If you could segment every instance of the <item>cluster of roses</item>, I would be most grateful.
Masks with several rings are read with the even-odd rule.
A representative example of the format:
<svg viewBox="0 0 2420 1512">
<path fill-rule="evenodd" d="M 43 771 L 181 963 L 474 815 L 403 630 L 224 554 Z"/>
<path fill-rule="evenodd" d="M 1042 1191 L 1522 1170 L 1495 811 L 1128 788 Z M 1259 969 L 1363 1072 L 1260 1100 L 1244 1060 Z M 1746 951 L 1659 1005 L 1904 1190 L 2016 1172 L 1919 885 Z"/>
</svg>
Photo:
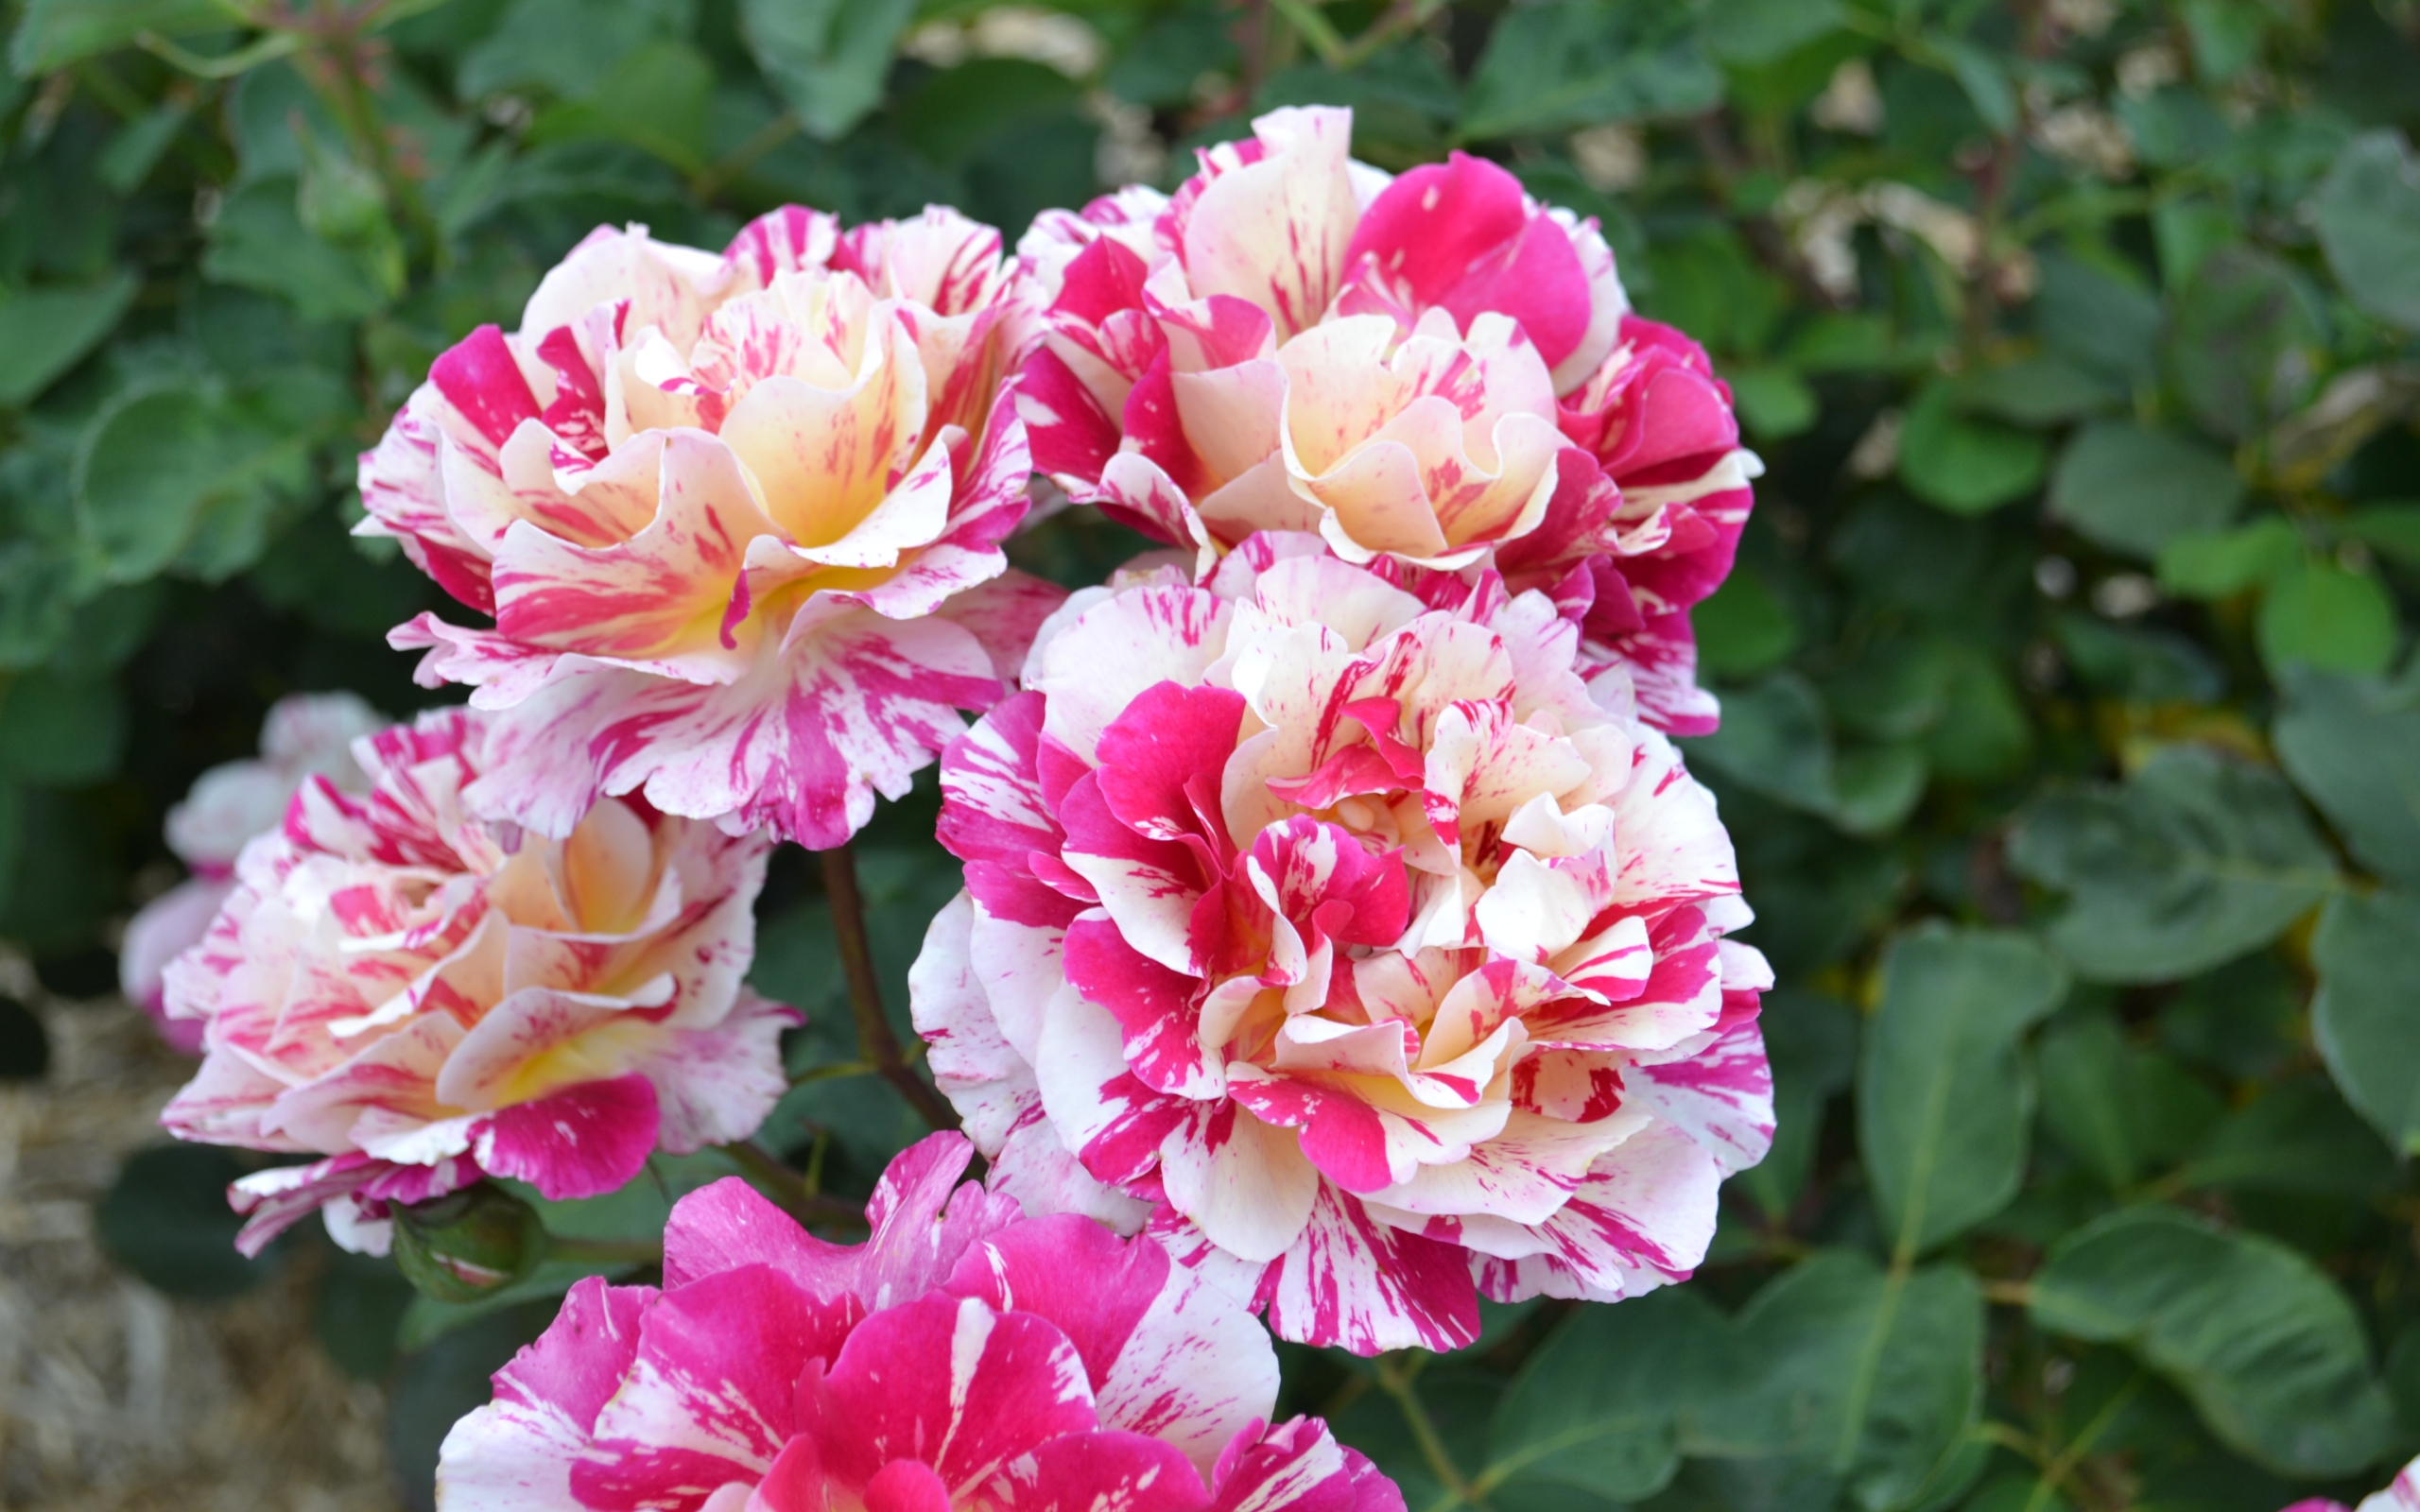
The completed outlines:
<svg viewBox="0 0 2420 1512">
<path fill-rule="evenodd" d="M 1667 737 L 1710 730 L 1686 614 L 1727 573 L 1756 470 L 1701 349 L 1632 313 L 1596 225 L 1532 200 L 1505 170 L 1464 157 L 1392 178 L 1350 159 L 1345 111 L 1267 115 L 1170 196 L 1138 187 L 1039 221 L 1017 249 L 948 210 L 853 230 L 797 207 L 761 217 L 719 255 L 600 229 L 544 279 L 513 334 L 484 327 L 443 354 L 360 470 L 368 521 L 487 625 L 422 616 L 391 637 L 471 702 L 356 742 L 361 782 L 306 772 L 279 826 L 243 849 L 207 934 L 165 971 L 164 1011 L 201 1025 L 206 1059 L 164 1120 L 180 1136 L 319 1157 L 239 1183 L 249 1248 L 317 1208 L 340 1244 L 381 1249 L 395 1211 L 494 1175 L 570 1198 L 625 1183 L 651 1154 L 746 1139 L 785 1090 L 775 1040 L 796 1013 L 747 991 L 753 901 L 773 842 L 837 847 L 938 757 L 943 842 L 966 868 L 911 974 L 914 1021 L 989 1177 L 951 1194 L 966 1141 L 936 1135 L 893 1164 L 857 1251 L 821 1243 L 735 1179 L 687 1198 L 672 1218 L 662 1291 L 586 1282 L 449 1442 L 441 1483 L 456 1505 L 769 1508 L 1025 1505 L 1377 1511 L 1401 1497 L 1313 1421 L 1270 1427 L 1275 1362 L 1248 1309 L 1286 1338 L 1368 1352 L 1473 1342 L 1479 1297 L 1618 1299 L 1689 1275 L 1712 1235 L 1719 1181 L 1762 1157 L 1772 1132 L 1754 952 L 1728 836 Z M 1093 505 L 1169 546 L 1073 594 L 1009 569 L 1001 544 L 1036 507 Z"/>
</svg>

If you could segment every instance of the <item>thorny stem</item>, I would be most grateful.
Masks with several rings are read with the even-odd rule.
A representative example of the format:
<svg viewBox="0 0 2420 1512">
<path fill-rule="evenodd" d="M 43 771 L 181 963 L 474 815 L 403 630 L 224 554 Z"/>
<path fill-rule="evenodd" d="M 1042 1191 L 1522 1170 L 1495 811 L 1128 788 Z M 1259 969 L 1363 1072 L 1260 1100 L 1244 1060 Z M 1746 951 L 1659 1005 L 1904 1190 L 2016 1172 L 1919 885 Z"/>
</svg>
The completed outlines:
<svg viewBox="0 0 2420 1512">
<path fill-rule="evenodd" d="M 879 987 L 866 930 L 863 901 L 857 884 L 852 850 L 846 843 L 820 852 L 823 882 L 857 1030 L 861 1058 L 881 1075 L 935 1128 L 956 1128 L 959 1122 L 954 1108 L 910 1068 L 881 1005 Z"/>
<path fill-rule="evenodd" d="M 1374 1363 L 1377 1385 L 1396 1401 L 1431 1471 L 1439 1481 L 1466 1505 L 1484 1509 L 1487 1504 L 1480 1490 L 1457 1467 L 1414 1387 L 1415 1378 L 1426 1358 L 1407 1350 L 1380 1356 Z"/>
</svg>

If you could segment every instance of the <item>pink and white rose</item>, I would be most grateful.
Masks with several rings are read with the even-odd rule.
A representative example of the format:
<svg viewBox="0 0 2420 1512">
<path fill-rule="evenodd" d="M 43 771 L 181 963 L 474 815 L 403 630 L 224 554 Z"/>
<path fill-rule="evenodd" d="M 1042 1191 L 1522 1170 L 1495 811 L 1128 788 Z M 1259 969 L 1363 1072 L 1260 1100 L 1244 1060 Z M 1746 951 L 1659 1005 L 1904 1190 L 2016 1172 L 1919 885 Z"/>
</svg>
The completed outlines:
<svg viewBox="0 0 2420 1512">
<path fill-rule="evenodd" d="M 2281 1512 L 2420 1512 L 2420 1459 L 2404 1467 L 2390 1485 L 2365 1498 L 2354 1508 L 2348 1508 L 2342 1503 L 2327 1498 L 2306 1499 L 2284 1508 Z"/>
<path fill-rule="evenodd" d="M 201 1026 L 204 1063 L 161 1116 L 179 1139 L 323 1157 L 244 1177 L 230 1197 L 251 1218 L 237 1244 L 250 1254 L 316 1208 L 346 1246 L 383 1253 L 389 1237 L 389 1206 L 441 1195 L 489 1175 L 525 1178 L 550 1199 L 587 1196 L 618 1188 L 659 1148 L 680 1154 L 751 1135 L 786 1089 L 776 1037 L 800 1015 L 743 988 L 769 840 L 659 814 L 638 799 L 601 799 L 562 841 L 473 816 L 463 796 L 480 776 L 484 716 L 459 709 L 433 713 L 355 743 L 371 791 L 357 799 L 315 775 L 293 797 L 281 827 L 245 846 L 233 890 L 203 938 L 166 971 L 167 1012 Z"/>
<path fill-rule="evenodd" d="M 1202 149 L 1200 172 L 1168 197 L 1139 187 L 1039 219 L 1020 247 L 1043 337 L 1018 386 L 1036 464 L 1073 497 L 1196 554 L 1201 569 L 1259 529 L 1318 531 L 1340 557 L 1452 569 L 1493 564 L 1517 588 L 1547 587 L 1588 629 L 1587 660 L 1627 662 L 1648 722 L 1676 734 L 1710 731 L 1718 711 L 1696 684 L 1687 610 L 1727 575 L 1760 464 L 1740 446 L 1728 395 L 1699 347 L 1670 328 L 1634 317 L 1597 223 L 1532 199 L 1506 169 L 1461 154 L 1393 178 L 1349 158 L 1350 111 L 1307 107 L 1261 116 L 1251 139 Z"/>
<path fill-rule="evenodd" d="M 1544 593 L 1508 594 L 1499 578 L 1347 563 L 1302 534 L 1249 537 L 1198 587 L 1170 567 L 1078 594 L 1043 632 L 1014 696 L 943 756 L 941 839 L 966 863 L 967 889 L 934 921 L 909 984 L 933 1070 L 1005 1190 L 1033 1210 L 1074 1211 L 1152 1233 L 1259 1308 L 1282 1337 L 1357 1349 L 1460 1347 L 1477 1335 L 1476 1295 L 1619 1299 L 1690 1275 L 1713 1233 L 1718 1182 L 1763 1157 L 1772 1135 L 1771 1085 L 1755 1012 L 1771 976 L 1759 954 L 1726 937 L 1751 920 L 1716 807 L 1662 734 L 1638 721 L 1619 670 L 1582 679 L 1579 629 Z"/>
<path fill-rule="evenodd" d="M 257 758 L 225 763 L 205 771 L 165 818 L 164 838 L 191 876 L 146 904 L 128 923 L 118 953 L 121 991 L 147 1013 L 171 1047 L 187 1054 L 200 1053 L 199 1023 L 166 1017 L 162 975 L 171 960 L 201 938 L 234 885 L 234 864 L 247 841 L 277 826 L 296 790 L 311 776 L 324 777 L 349 794 L 367 791 L 367 780 L 351 754 L 351 742 L 388 724 L 386 718 L 351 692 L 289 695 L 272 706 L 263 724 Z"/>
<path fill-rule="evenodd" d="M 894 1159 L 867 1211 L 873 1235 L 854 1248 L 819 1240 L 735 1177 L 683 1197 L 669 1220 L 663 1288 L 579 1281 L 548 1332 L 494 1376 L 494 1400 L 457 1423 L 441 1451 L 437 1503 L 446 1512 L 958 1512 L 1011 1507 L 1098 1512 L 1404 1512 L 1400 1491 L 1315 1418 L 1270 1424 L 1279 1375 L 1270 1340 L 1237 1306 L 1148 1242 L 1125 1240 L 1078 1216 L 1024 1218 L 1013 1201 L 958 1180 L 971 1152 L 960 1135 L 936 1133 Z"/>
<path fill-rule="evenodd" d="M 843 232 L 830 215 L 791 206 L 753 221 L 720 255 L 600 227 L 540 283 L 514 335 L 485 326 L 443 354 L 359 470 L 367 533 L 392 536 L 447 591 L 495 624 L 473 629 L 424 614 L 389 637 L 399 648 L 425 647 L 421 680 L 472 684 L 474 705 L 498 713 L 473 806 L 549 835 L 565 836 L 597 797 L 641 792 L 655 810 L 826 848 L 843 842 L 964 727 L 958 710 L 988 708 L 1059 591 L 1008 570 L 998 543 L 1027 513 L 1027 435 L 1002 381 L 1021 342 L 1015 269 L 1002 261 L 998 233 L 945 210 Z"/>
</svg>

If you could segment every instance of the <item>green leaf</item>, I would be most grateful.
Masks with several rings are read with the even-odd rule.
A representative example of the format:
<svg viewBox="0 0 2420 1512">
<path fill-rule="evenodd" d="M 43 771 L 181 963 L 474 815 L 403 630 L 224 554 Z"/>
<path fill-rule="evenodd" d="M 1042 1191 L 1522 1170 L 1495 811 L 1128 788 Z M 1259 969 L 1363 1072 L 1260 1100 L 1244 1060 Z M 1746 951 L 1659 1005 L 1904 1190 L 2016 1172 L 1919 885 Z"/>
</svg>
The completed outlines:
<svg viewBox="0 0 2420 1512">
<path fill-rule="evenodd" d="M 2336 523 L 2341 535 L 2363 543 L 2384 557 L 2406 565 L 2420 566 L 2420 504 L 2402 503 L 2368 506 L 2353 510 Z"/>
<path fill-rule="evenodd" d="M 1894 939 L 1882 959 L 1882 1000 L 1866 1032 L 1858 1080 L 1859 1151 L 1894 1253 L 1912 1258 L 1990 1216 L 2015 1195 L 2021 1178 L 2033 1091 L 2016 1053 L 2017 1038 L 2057 1005 L 2066 990 L 2066 973 L 2031 938 L 2010 932 L 1953 929 L 1934 921 Z"/>
<path fill-rule="evenodd" d="M 2330 900 L 2312 941 L 2312 958 L 2320 978 L 2311 1009 L 2313 1037 L 2344 1099 L 2402 1154 L 2420 1153 L 2420 1020 L 2412 1012 L 2411 942 L 2420 935 L 2420 895 L 2381 891 L 2371 895 L 2345 895 Z"/>
<path fill-rule="evenodd" d="M 1920 801 L 1934 767 L 1924 749 L 1912 744 L 1864 747 L 1847 746 L 1838 752 L 1834 766 L 1832 801 L 1827 814 L 1841 828 L 1855 835 L 1880 835 L 1898 827 Z"/>
<path fill-rule="evenodd" d="M 894 43 L 916 11 L 913 0 L 740 0 L 741 29 L 760 67 L 808 133 L 824 140 L 837 140 L 874 109 L 881 97 Z"/>
<path fill-rule="evenodd" d="M 333 1249 L 313 1307 L 313 1333 L 322 1349 L 345 1374 L 356 1380 L 374 1381 L 384 1378 L 398 1355 L 398 1328 L 415 1295 L 393 1263 L 384 1258 L 354 1254 Z"/>
<path fill-rule="evenodd" d="M 2123 787 L 2106 784 L 2047 794 L 2023 811 L 2009 850 L 2010 863 L 2025 877 L 2069 893 L 2069 906 L 2048 930 L 2051 944 L 2085 979 L 2119 982 L 2169 981 L 2208 969 L 2268 943 L 2338 885 L 2329 853 L 2279 775 L 2195 744 L 2160 748 Z"/>
<path fill-rule="evenodd" d="M 1926 39 L 1928 45 L 1944 58 L 1981 120 L 1995 131 L 2007 132 L 2016 124 L 2016 98 L 2006 73 L 1989 51 L 1962 39 L 1937 35 Z"/>
<path fill-rule="evenodd" d="M 172 36 L 229 27 L 234 17 L 223 0 L 28 0 L 9 45 L 10 67 L 22 77 L 46 73 L 129 43 L 142 31 Z"/>
<path fill-rule="evenodd" d="M 2049 252 L 2040 258 L 2042 284 L 2034 303 L 2035 325 L 2051 353 L 2131 386 L 2148 383 L 2156 376 L 2156 352 L 2162 316 L 2158 301 L 2131 279 L 2101 265 Z"/>
<path fill-rule="evenodd" d="M 2284 261 L 2251 247 L 2228 246 L 2207 254 L 2175 307 L 2167 356 L 2178 387 L 2196 419 L 2208 430 L 2240 442 L 2299 409 L 2327 358 L 2324 317 L 2306 280 Z"/>
<path fill-rule="evenodd" d="M 1518 1507 L 1538 1504 L 1542 1496 L 1579 1494 L 1583 1502 L 1630 1503 L 1652 1495 L 1668 1483 L 1680 1465 L 1677 1419 L 1726 1342 L 1727 1321 L 1692 1291 L 1673 1287 L 1618 1308 L 1587 1306 L 1573 1313 L 1528 1359 L 1501 1397 L 1493 1417 L 1486 1465 L 1473 1477 L 1478 1488 Z"/>
<path fill-rule="evenodd" d="M 93 1216 L 97 1236 L 117 1263 L 150 1285 L 173 1297 L 213 1301 L 239 1295 L 265 1281 L 277 1268 L 283 1246 L 248 1260 L 233 1246 L 243 1221 L 227 1204 L 227 1187 L 250 1169 L 233 1152 L 217 1146 L 173 1143 L 145 1147 L 130 1156 Z"/>
<path fill-rule="evenodd" d="M 2125 391 L 2093 370 L 2053 354 L 2024 358 L 1965 375 L 1950 386 L 1958 409 L 1988 415 L 2024 426 L 2047 426 L 2079 419 L 2123 403 Z"/>
<path fill-rule="evenodd" d="M 1918 1507 L 1952 1493 L 1979 1465 L 1962 1452 L 1980 1412 L 1984 1309 L 1972 1274 L 1953 1263 L 1889 1273 L 1854 1250 L 1827 1249 L 1800 1263 L 1762 1289 L 1737 1316 L 1722 1382 L 1703 1390 L 1686 1420 L 1685 1446 L 1693 1453 L 1806 1459 L 1845 1481 L 1853 1505 L 1875 1512 Z M 1803 1498 L 1781 1505 L 1824 1505 Z"/>
<path fill-rule="evenodd" d="M 2244 525 L 2225 530 L 2183 532 L 2170 537 L 2159 546 L 2156 560 L 2157 581 L 2171 593 L 2206 600 L 2222 599 L 2275 578 L 2298 564 L 2305 549 L 2300 532 L 2285 518 L 2271 513 Z"/>
<path fill-rule="evenodd" d="M 28 403 L 95 347 L 114 327 L 134 297 L 140 283 L 132 273 L 121 270 L 101 284 L 82 288 L 45 288 L 0 292 L 0 405 L 16 406 Z"/>
<path fill-rule="evenodd" d="M 290 434 L 242 410 L 213 387 L 191 384 L 124 394 L 96 415 L 78 445 L 72 485 L 79 524 L 112 581 L 135 581 L 159 573 L 193 545 L 209 516 L 258 517 L 273 493 L 297 493 L 305 482 L 308 437 Z"/>
<path fill-rule="evenodd" d="M 1758 673 L 1788 658 L 1800 643 L 1800 629 L 1789 608 L 1757 573 L 1744 568 L 1736 570 L 1714 593 L 1694 607 L 1689 616 L 1697 640 L 1701 673 L 1713 678 L 1728 679 Z"/>
<path fill-rule="evenodd" d="M 2143 558 L 2152 558 L 2170 537 L 2188 531 L 2216 529 L 2228 524 L 2243 498 L 2243 483 L 2226 460 L 2192 441 L 2120 421 L 2092 423 L 2078 433 L 2062 452 L 2050 480 L 2049 510 L 2099 544 Z"/>
<path fill-rule="evenodd" d="M 1777 440 L 1805 432 L 1814 424 L 1819 413 L 1819 402 L 1812 388 L 1791 369 L 1776 367 L 1754 367 L 1730 372 L 1728 379 L 1740 418 L 1760 440 Z"/>
<path fill-rule="evenodd" d="M 1713 0 L 1708 9 L 1705 30 L 1709 51 L 1725 63 L 1751 65 L 1771 63 L 1842 25 L 1845 13 L 1837 0 Z"/>
<path fill-rule="evenodd" d="M 188 103 L 173 98 L 124 126 L 112 138 L 96 164 L 99 178 L 106 186 L 120 195 L 132 195 L 142 184 L 192 115 Z"/>
<path fill-rule="evenodd" d="M 958 168 L 993 134 L 1009 123 L 1066 109 L 1081 97 L 1081 86 L 1056 69 L 1023 58 L 977 59 L 937 74 L 903 100 L 898 129 L 902 139 L 934 163 L 944 168 Z"/>
<path fill-rule="evenodd" d="M 2225 675 L 2216 661 L 2193 640 L 2166 627 L 2114 624 L 2086 613 L 2070 611 L 2060 614 L 2052 628 L 2060 645 L 2083 679 L 2104 693 L 2136 703 L 2213 703 L 2225 692 Z"/>
<path fill-rule="evenodd" d="M 2256 620 L 2256 638 L 2263 663 L 2277 677 L 2293 663 L 2334 672 L 2371 673 L 2383 672 L 2392 661 L 2398 632 L 2393 598 L 2374 576 L 2351 571 L 2326 559 L 2306 558 L 2275 578 L 2261 601 Z"/>
<path fill-rule="evenodd" d="M 2270 1085 L 2253 1102 L 2229 1113 L 2177 1177 L 2187 1188 L 2225 1188 L 2368 1199 L 2391 1188 L 2397 1178 L 2394 1155 L 2322 1078 L 2310 1076 Z"/>
<path fill-rule="evenodd" d="M 2021 767 L 2031 747 L 2031 729 L 2014 684 L 1998 660 L 1967 642 L 1949 641 L 1941 649 L 1949 674 L 1944 687 L 1943 713 L 1923 737 L 1923 751 L 1932 769 L 1948 778 L 1985 782 L 2008 776 Z"/>
<path fill-rule="evenodd" d="M 2041 484 L 2048 450 L 2040 436 L 1958 413 L 1951 386 L 1938 382 L 1926 386 L 1909 410 L 1900 444 L 1900 476 L 1919 497 L 1957 515 L 1976 515 L 2025 495 Z"/>
<path fill-rule="evenodd" d="M 1508 10 L 1495 27 L 1471 77 L 1461 134 L 1471 141 L 1549 131 L 1595 123 L 1703 111 L 1720 101 L 1721 77 L 1703 53 L 1690 8 L 1674 0 L 1616 4 L 1604 0 L 1547 0 Z"/>
<path fill-rule="evenodd" d="M 2122 1192 L 2192 1150 L 2221 1117 L 2221 1105 L 2218 1095 L 2162 1053 L 2130 1044 L 2113 1019 L 2098 1013 L 2059 1024 L 2044 1035 L 2037 1055 L 2043 1099 L 2043 1121 L 2048 1131 L 2111 1192 Z"/>
<path fill-rule="evenodd" d="M 1702 760 L 1753 790 L 1794 806 L 1824 814 L 1833 806 L 1831 743 L 1824 708 L 1811 685 L 1798 674 L 1785 669 L 1748 688 L 1723 694 L 1723 720 L 1717 732 L 1685 743 L 1691 761 Z"/>
<path fill-rule="evenodd" d="M 1819 994 L 1785 988 L 1767 994 L 1760 1021 L 1772 1074 L 1775 1131 L 1772 1149 L 1765 1160 L 1734 1178 L 1735 1185 L 1749 1194 L 1770 1220 L 1781 1221 L 1797 1202 L 1814 1164 L 1824 1110 L 1832 1097 L 1851 1086 L 1856 1065 L 1859 1029 L 1858 1015 L 1844 1004 Z"/>
<path fill-rule="evenodd" d="M 2420 261 L 2412 251 L 2420 243 L 2420 161 L 2398 131 L 2376 130 L 2356 138 L 2342 149 L 2313 199 L 2319 238 L 2331 270 L 2355 303 L 2370 314 L 2411 331 L 2420 331 Z"/>
<path fill-rule="evenodd" d="M 2272 734 L 2281 762 L 2300 788 L 2325 813 L 2356 859 L 2375 872 L 2408 886 L 2420 887 L 2420 662 L 2394 683 L 2304 670 L 2290 671 L 2281 681 L 2288 700 Z"/>
<path fill-rule="evenodd" d="M 204 277 L 284 299 L 307 320 L 357 320 L 383 309 L 395 292 L 386 280 L 394 266 L 373 249 L 357 252 L 319 238 L 302 226 L 296 204 L 298 181 L 281 178 L 258 180 L 230 195 L 210 229 L 211 243 L 201 262 Z"/>
<path fill-rule="evenodd" d="M 2164 284 L 2172 290 L 2187 287 L 2210 253 L 2238 240 L 2241 234 L 2240 218 L 2218 204 L 2199 198 L 2166 200 L 2154 206 L 2151 219 Z"/>
<path fill-rule="evenodd" d="M 0 685 L 0 776 L 46 786 L 75 787 L 102 780 L 115 773 L 126 739 L 125 702 L 114 680 L 107 677 L 69 679 L 42 669 Z"/>
<path fill-rule="evenodd" d="M 513 0 L 483 40 L 463 54 L 457 79 L 458 92 L 465 100 L 475 101 L 510 90 L 535 87 L 562 100 L 590 97 L 623 60 L 653 42 L 670 39 L 687 30 L 694 7 L 685 0 Z"/>
<path fill-rule="evenodd" d="M 2390 1405 L 2374 1370 L 2360 1320 L 2342 1293 L 2304 1257 L 2264 1236 L 2223 1233 L 2174 1209 L 2148 1206 L 2113 1214 L 2060 1240 L 2031 1281 L 2031 1314 L 2036 1326 L 2071 1337 L 2122 1344 L 2182 1390 L 2221 1441 L 2256 1463 L 2288 1475 L 2342 1476 L 2369 1468 L 2388 1450 L 2392 1428 Z"/>
<path fill-rule="evenodd" d="M 584 97 L 549 108 L 531 124 L 528 137 L 532 145 L 594 137 L 625 142 L 690 174 L 704 169 L 709 107 L 716 85 L 712 66 L 697 49 L 678 41 L 659 41 L 629 54 Z"/>
</svg>

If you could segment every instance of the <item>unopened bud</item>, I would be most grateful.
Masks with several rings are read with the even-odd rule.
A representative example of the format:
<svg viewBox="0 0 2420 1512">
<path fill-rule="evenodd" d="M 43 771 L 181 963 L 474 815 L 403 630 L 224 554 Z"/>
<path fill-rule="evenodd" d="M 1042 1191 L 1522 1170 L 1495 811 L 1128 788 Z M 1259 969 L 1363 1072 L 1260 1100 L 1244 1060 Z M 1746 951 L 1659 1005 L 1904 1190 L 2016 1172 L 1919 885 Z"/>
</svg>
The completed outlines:
<svg viewBox="0 0 2420 1512">
<path fill-rule="evenodd" d="M 539 1215 L 525 1203 L 492 1183 L 483 1181 L 446 1195 L 393 1209 L 392 1255 L 404 1275 L 420 1293 L 441 1301 L 464 1302 L 477 1299 L 528 1274 L 544 1257 L 547 1240 Z"/>
</svg>

